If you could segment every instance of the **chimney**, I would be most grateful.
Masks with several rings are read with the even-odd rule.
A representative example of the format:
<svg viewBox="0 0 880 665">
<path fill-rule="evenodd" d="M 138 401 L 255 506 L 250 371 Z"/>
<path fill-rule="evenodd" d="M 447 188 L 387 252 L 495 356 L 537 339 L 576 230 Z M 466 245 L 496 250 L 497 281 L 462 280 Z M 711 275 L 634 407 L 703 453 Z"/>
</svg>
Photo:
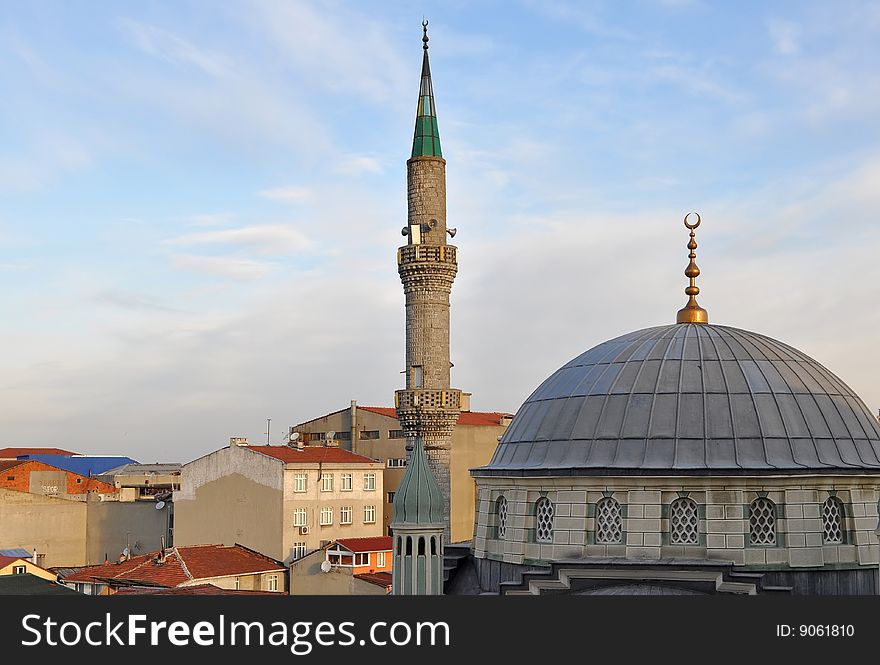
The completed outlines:
<svg viewBox="0 0 880 665">
<path fill-rule="evenodd" d="M 230 437 L 229 442 L 229 447 L 238 446 L 249 446 L 249 442 L 247 437 Z"/>
<path fill-rule="evenodd" d="M 462 392 L 460 399 L 460 410 L 463 412 L 467 412 L 471 411 L 471 393 Z"/>
<path fill-rule="evenodd" d="M 33 549 L 32 561 L 31 562 L 35 565 L 37 565 L 37 553 L 36 549 Z"/>
<path fill-rule="evenodd" d="M 355 443 L 357 440 L 358 433 L 357 426 L 357 404 L 356 400 L 351 400 L 350 409 L 350 437 L 348 447 L 347 449 L 354 451 L 355 447 Z"/>
</svg>

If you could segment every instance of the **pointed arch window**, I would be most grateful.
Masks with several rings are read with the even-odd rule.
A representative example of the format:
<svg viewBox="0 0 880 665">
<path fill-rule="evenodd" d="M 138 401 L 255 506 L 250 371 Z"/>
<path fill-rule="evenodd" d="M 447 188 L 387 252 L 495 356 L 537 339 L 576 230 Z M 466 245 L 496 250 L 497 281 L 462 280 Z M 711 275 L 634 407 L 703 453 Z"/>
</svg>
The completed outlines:
<svg viewBox="0 0 880 665">
<path fill-rule="evenodd" d="M 843 544 L 844 540 L 844 511 L 842 502 L 835 496 L 829 496 L 823 504 L 822 509 L 823 533 L 823 544 Z"/>
<path fill-rule="evenodd" d="M 614 544 L 622 542 L 622 529 L 621 508 L 619 502 L 609 496 L 600 500 L 596 505 L 596 542 L 602 544 Z"/>
<path fill-rule="evenodd" d="M 670 509 L 670 543 L 674 545 L 695 545 L 699 544 L 697 503 L 690 498 L 682 497 L 672 503 Z"/>
<path fill-rule="evenodd" d="M 765 497 L 759 497 L 750 503 L 749 514 L 749 522 L 750 534 L 749 541 L 751 545 L 776 545 L 777 541 L 776 526 L 776 507 L 773 501 Z"/>
<path fill-rule="evenodd" d="M 496 500 L 495 507 L 496 535 L 498 539 L 504 539 L 506 535 L 507 520 L 508 514 L 508 502 L 505 496 L 503 495 Z"/>
<path fill-rule="evenodd" d="M 536 541 L 542 543 L 553 543 L 553 537 L 554 505 L 547 497 L 542 497 L 535 503 L 536 527 Z"/>
</svg>

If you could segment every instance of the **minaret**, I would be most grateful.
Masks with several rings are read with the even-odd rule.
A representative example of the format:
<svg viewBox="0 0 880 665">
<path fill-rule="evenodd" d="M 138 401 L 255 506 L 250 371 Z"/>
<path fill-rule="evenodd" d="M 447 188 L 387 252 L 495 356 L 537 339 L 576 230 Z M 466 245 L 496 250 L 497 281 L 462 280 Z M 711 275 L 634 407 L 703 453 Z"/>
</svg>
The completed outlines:
<svg viewBox="0 0 880 665">
<path fill-rule="evenodd" d="M 443 595 L 443 506 L 444 502 L 438 485 L 430 469 L 422 439 L 417 437 L 407 469 L 395 494 L 394 503 L 394 520 L 391 526 L 393 538 L 392 595 Z"/>
<path fill-rule="evenodd" d="M 456 230 L 446 227 L 446 162 L 442 157 L 428 56 L 427 21 L 423 21 L 423 63 L 412 153 L 407 165 L 408 221 L 402 232 L 409 241 L 397 251 L 398 271 L 403 284 L 406 304 L 406 388 L 396 392 L 395 403 L 398 418 L 407 439 L 407 450 L 412 454 L 415 439 L 421 438 L 429 465 L 442 494 L 442 512 L 445 537 L 449 537 L 450 511 L 450 439 L 460 414 L 461 391 L 450 387 L 450 313 L 449 300 L 452 284 L 457 272 L 456 247 L 446 244 L 446 235 L 454 236 Z"/>
</svg>

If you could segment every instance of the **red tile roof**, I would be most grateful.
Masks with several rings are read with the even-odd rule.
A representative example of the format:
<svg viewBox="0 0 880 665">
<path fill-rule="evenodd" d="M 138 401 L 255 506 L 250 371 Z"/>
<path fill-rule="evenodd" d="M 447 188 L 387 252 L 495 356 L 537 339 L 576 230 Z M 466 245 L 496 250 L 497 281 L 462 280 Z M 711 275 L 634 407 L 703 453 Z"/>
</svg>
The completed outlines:
<svg viewBox="0 0 880 665">
<path fill-rule="evenodd" d="M 375 572 L 373 573 L 363 573 L 354 575 L 354 577 L 375 585 L 389 588 L 392 583 L 392 574 L 387 572 Z"/>
<path fill-rule="evenodd" d="M 48 454 L 69 455 L 78 455 L 79 453 L 69 451 L 57 448 L 16 447 L 9 447 L 0 449 L 0 459 L 5 458 L 15 458 L 24 455 Z"/>
<path fill-rule="evenodd" d="M 0 471 L 3 471 L 19 465 L 24 463 L 28 460 L 0 460 Z"/>
<path fill-rule="evenodd" d="M 197 585 L 171 588 L 153 588 L 131 587 L 119 589 L 116 595 L 151 595 L 172 596 L 235 595 L 287 595 L 278 592 L 255 590 L 245 590 L 223 589 L 211 584 L 201 584 Z"/>
<path fill-rule="evenodd" d="M 500 426 L 502 418 L 512 418 L 514 415 L 503 412 L 468 412 L 460 412 L 458 424 L 468 426 Z M 372 407 L 360 406 L 357 408 L 373 413 L 396 419 L 396 410 L 391 407 Z"/>
<path fill-rule="evenodd" d="M 21 557 L 0 556 L 0 569 L 5 567 L 12 563 L 19 561 L 26 561 Z"/>
<path fill-rule="evenodd" d="M 378 461 L 340 448 L 321 446 L 305 446 L 301 449 L 288 446 L 249 446 L 244 449 L 264 454 L 287 463 L 341 463 L 364 464 L 369 463 L 374 464 Z"/>
<path fill-rule="evenodd" d="M 345 538 L 336 539 L 338 543 L 349 550 L 356 553 L 390 551 L 392 548 L 392 538 L 388 536 L 381 536 L 377 537 Z"/>
<path fill-rule="evenodd" d="M 135 557 L 121 563 L 107 563 L 82 568 L 63 577 L 65 582 L 93 582 L 97 580 L 114 580 L 146 583 L 154 586 L 175 587 L 191 580 L 285 570 L 283 564 L 240 545 L 229 546 L 215 545 L 197 545 L 172 548 L 166 551 L 165 562 L 157 563 L 158 551 Z"/>
</svg>

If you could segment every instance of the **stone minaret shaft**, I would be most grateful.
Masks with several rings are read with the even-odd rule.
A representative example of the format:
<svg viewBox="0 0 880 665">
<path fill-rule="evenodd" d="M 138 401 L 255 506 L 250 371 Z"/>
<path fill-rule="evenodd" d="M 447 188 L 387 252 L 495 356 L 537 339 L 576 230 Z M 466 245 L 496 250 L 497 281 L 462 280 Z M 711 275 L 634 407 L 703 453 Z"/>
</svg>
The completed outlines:
<svg viewBox="0 0 880 665">
<path fill-rule="evenodd" d="M 450 388 L 450 292 L 457 270 L 456 247 L 446 244 L 446 163 L 442 156 L 428 59 L 427 32 L 425 28 L 422 74 L 412 154 L 407 164 L 408 221 L 404 230 L 409 242 L 398 250 L 398 271 L 403 284 L 406 302 L 406 389 L 397 391 L 395 401 L 398 417 L 407 439 L 407 448 L 410 452 L 417 436 L 423 441 L 430 468 L 440 488 L 444 504 L 443 517 L 447 543 L 449 534 L 450 498 L 450 440 L 460 413 L 461 391 Z"/>
</svg>

